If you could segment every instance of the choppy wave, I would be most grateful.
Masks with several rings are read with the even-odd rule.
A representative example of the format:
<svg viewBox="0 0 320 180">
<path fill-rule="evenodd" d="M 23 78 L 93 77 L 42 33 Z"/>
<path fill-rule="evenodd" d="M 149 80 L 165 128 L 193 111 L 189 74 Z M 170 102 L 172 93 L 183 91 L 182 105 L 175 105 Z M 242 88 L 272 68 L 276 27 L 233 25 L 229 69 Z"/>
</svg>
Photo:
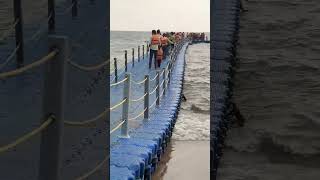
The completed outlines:
<svg viewBox="0 0 320 180">
<path fill-rule="evenodd" d="M 209 55 L 210 57 L 209 48 L 209 44 L 196 44 L 190 46 L 187 52 L 186 63 L 187 61 L 185 76 L 184 88 L 183 92 L 187 100 L 187 101 L 182 103 L 181 108 L 174 132 L 173 139 L 178 140 L 209 140 L 210 123 L 210 119 L 209 115 L 210 111 L 210 97 L 209 93 L 210 89 L 210 83 L 209 78 L 210 70 Z"/>
<path fill-rule="evenodd" d="M 240 62 L 235 79 L 235 100 L 243 114 L 247 119 L 245 126 L 241 128 L 233 127 L 228 135 L 225 151 L 219 171 L 219 179 L 257 179 L 261 180 L 274 179 L 281 180 L 318 179 L 320 172 L 315 169 L 320 168 L 319 162 L 320 158 L 320 95 L 320 61 L 315 59 L 320 56 L 319 28 L 320 6 L 317 0 L 297 0 L 293 1 L 285 0 L 258 0 L 245 3 L 249 11 L 241 16 L 240 40 L 238 48 Z"/>
</svg>

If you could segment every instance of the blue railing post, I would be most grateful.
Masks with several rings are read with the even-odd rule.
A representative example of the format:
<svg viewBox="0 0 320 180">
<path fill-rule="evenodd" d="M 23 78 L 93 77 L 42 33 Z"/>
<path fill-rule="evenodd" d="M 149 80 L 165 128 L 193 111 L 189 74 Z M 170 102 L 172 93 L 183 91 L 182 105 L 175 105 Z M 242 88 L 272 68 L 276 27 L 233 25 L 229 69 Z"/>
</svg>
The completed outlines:
<svg viewBox="0 0 320 180">
<path fill-rule="evenodd" d="M 147 41 L 147 56 L 150 55 L 150 46 Z"/>
<path fill-rule="evenodd" d="M 163 68 L 163 83 L 164 81 L 163 86 L 163 92 L 164 90 L 163 95 L 165 95 L 166 89 L 166 68 Z"/>
<path fill-rule="evenodd" d="M 41 133 L 40 157 L 39 180 L 60 180 L 61 160 L 61 153 L 63 145 L 62 141 L 64 113 L 64 108 L 66 81 L 66 67 L 67 59 L 69 56 L 69 43 L 67 37 L 57 36 L 49 36 L 49 51 L 52 51 L 54 47 L 59 50 L 58 54 L 53 60 L 49 61 L 45 68 L 45 73 L 44 90 L 43 99 L 42 122 L 46 121 L 49 116 L 54 116 L 54 120 L 51 125 Z"/>
<path fill-rule="evenodd" d="M 125 50 L 125 72 L 127 72 L 127 50 Z"/>
<path fill-rule="evenodd" d="M 143 53 L 142 52 L 143 56 L 143 60 L 145 56 L 145 45 L 142 45 Z"/>
<path fill-rule="evenodd" d="M 134 68 L 134 48 L 132 48 L 132 65 Z"/>
<path fill-rule="evenodd" d="M 161 71 L 157 70 L 156 85 L 157 83 L 156 96 L 157 99 L 156 100 L 156 105 L 159 105 L 160 103 L 160 72 Z"/>
<path fill-rule="evenodd" d="M 114 58 L 114 68 L 115 78 L 115 82 L 118 82 L 118 73 L 117 62 L 117 58 Z"/>
<path fill-rule="evenodd" d="M 140 62 L 140 46 L 138 46 L 138 62 Z"/>
<path fill-rule="evenodd" d="M 145 86 L 144 89 L 144 93 L 146 94 L 144 98 L 144 109 L 146 109 L 144 113 L 144 118 L 145 120 L 149 119 L 149 95 L 150 97 L 149 90 L 149 75 L 145 75 L 145 79 L 146 79 L 144 86 Z"/>
<path fill-rule="evenodd" d="M 130 85 L 131 81 L 130 79 L 130 75 L 128 72 L 125 76 L 127 79 L 124 83 L 123 95 L 123 99 L 127 99 L 126 100 L 123 104 L 122 116 L 122 120 L 126 121 L 122 124 L 121 131 L 121 137 L 123 138 L 127 138 L 129 137 L 128 130 L 128 118 L 130 99 Z"/>
</svg>

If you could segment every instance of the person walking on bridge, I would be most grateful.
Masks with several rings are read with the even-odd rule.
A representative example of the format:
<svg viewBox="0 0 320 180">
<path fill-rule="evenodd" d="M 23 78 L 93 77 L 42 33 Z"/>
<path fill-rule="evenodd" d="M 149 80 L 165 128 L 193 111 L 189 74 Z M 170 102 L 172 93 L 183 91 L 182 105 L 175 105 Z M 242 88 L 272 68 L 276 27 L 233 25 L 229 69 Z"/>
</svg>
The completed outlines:
<svg viewBox="0 0 320 180">
<path fill-rule="evenodd" d="M 164 33 L 161 40 L 162 47 L 163 53 L 163 59 L 165 59 L 168 54 L 168 46 L 169 40 L 166 33 Z"/>
<path fill-rule="evenodd" d="M 175 48 L 174 47 L 175 41 L 174 32 L 171 32 L 169 38 L 170 42 L 172 42 L 171 45 L 171 49 Z"/>
<path fill-rule="evenodd" d="M 154 64 L 156 69 L 157 65 L 157 56 L 158 50 L 161 44 L 160 36 L 156 33 L 156 30 L 152 30 L 152 34 L 150 44 L 150 48 L 149 65 L 149 69 L 151 69 L 152 64 L 152 60 L 154 57 Z"/>
<path fill-rule="evenodd" d="M 160 45 L 157 52 L 157 63 L 159 64 L 157 64 L 159 68 L 160 68 L 163 57 L 163 43 L 162 45 L 163 36 L 162 36 L 160 31 L 158 28 L 157 33 L 157 34 L 160 38 Z"/>
</svg>

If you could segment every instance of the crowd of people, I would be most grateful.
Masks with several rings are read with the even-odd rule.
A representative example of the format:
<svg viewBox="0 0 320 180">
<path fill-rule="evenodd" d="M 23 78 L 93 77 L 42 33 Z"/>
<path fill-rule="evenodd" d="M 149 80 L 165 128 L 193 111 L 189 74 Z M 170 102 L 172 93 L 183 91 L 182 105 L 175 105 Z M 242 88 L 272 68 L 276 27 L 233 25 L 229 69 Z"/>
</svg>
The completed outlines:
<svg viewBox="0 0 320 180">
<path fill-rule="evenodd" d="M 152 61 L 154 58 L 154 65 L 155 69 L 160 68 L 162 60 L 166 58 L 169 54 L 171 49 L 175 47 L 173 46 L 180 41 L 185 37 L 185 33 L 183 32 L 169 32 L 161 34 L 161 32 L 158 28 L 157 32 L 156 30 L 152 30 L 152 35 L 150 41 L 150 54 L 149 65 L 149 69 L 151 69 L 152 65 Z"/>
<path fill-rule="evenodd" d="M 207 41 L 208 39 L 209 38 L 205 35 L 204 31 L 203 33 L 189 33 L 188 36 L 192 41 Z"/>
<path fill-rule="evenodd" d="M 149 65 L 149 70 L 150 68 L 151 70 L 153 58 L 154 60 L 154 65 L 155 69 L 160 68 L 162 60 L 164 60 L 169 54 L 171 49 L 173 49 L 176 43 L 177 43 L 186 37 L 193 41 L 203 41 L 207 40 L 207 36 L 203 33 L 193 33 L 175 32 L 169 32 L 161 34 L 161 32 L 158 28 L 158 30 L 152 30 L 152 35 L 150 41 L 150 47 L 149 45 L 150 50 Z"/>
</svg>

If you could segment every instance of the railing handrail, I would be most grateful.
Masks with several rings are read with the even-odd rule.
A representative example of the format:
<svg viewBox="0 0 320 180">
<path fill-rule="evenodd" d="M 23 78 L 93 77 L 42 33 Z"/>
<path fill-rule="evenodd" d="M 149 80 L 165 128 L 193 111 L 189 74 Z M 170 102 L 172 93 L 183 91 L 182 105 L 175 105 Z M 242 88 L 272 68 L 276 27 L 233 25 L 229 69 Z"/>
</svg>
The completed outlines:
<svg viewBox="0 0 320 180">
<path fill-rule="evenodd" d="M 147 92 L 146 92 L 140 97 L 136 99 L 129 98 L 129 102 L 138 102 L 143 100 L 148 96 L 153 94 L 156 93 L 156 97 L 149 107 L 145 107 L 141 112 L 139 112 L 137 116 L 131 118 L 123 119 L 122 117 L 122 121 L 119 121 L 118 125 L 110 131 L 110 135 L 111 134 L 117 130 L 129 121 L 135 120 L 142 116 L 147 110 L 158 104 L 158 101 L 162 98 L 165 93 L 165 91 L 168 87 L 168 85 L 170 81 L 170 73 L 172 73 L 172 68 L 173 68 L 172 64 L 175 60 L 177 57 L 178 53 L 185 41 L 184 40 L 182 41 L 176 45 L 169 56 L 169 61 L 161 73 L 157 72 L 155 76 L 153 78 L 149 79 L 145 77 L 143 80 L 139 81 L 135 81 L 130 78 L 130 82 L 131 82 L 136 85 L 141 85 L 146 82 L 149 86 L 149 82 L 151 82 L 157 80 L 158 85 L 157 83 L 156 85 L 151 91 Z M 115 86 L 122 83 L 130 83 L 125 81 L 127 81 L 127 76 L 126 78 L 116 83 L 110 85 L 110 87 Z M 160 84 L 158 78 L 163 77 L 163 79 Z M 160 86 L 162 89 L 161 94 L 159 91 Z M 135 111 L 139 108 L 135 108 L 135 110 L 133 111 Z M 165 74 L 164 75 L 165 72 L 169 72 Z M 123 100 L 121 104 L 125 103 L 123 102 Z M 139 104 L 138 107 L 140 107 Z"/>
<path fill-rule="evenodd" d="M 58 53 L 59 52 L 58 49 L 56 49 L 52 51 L 45 56 L 41 58 L 41 59 L 30 64 L 14 70 L 6 72 L 0 73 L 0 79 L 5 79 L 19 75 L 25 72 L 41 65 L 45 63 L 46 63 L 54 58 Z"/>
<path fill-rule="evenodd" d="M 46 129 L 55 119 L 54 116 L 49 116 L 48 119 L 37 128 L 26 134 L 22 136 L 10 143 L 6 145 L 0 147 L 0 153 L 2 153 L 7 151 L 30 139 L 32 137 L 38 134 L 42 131 Z"/>
</svg>

